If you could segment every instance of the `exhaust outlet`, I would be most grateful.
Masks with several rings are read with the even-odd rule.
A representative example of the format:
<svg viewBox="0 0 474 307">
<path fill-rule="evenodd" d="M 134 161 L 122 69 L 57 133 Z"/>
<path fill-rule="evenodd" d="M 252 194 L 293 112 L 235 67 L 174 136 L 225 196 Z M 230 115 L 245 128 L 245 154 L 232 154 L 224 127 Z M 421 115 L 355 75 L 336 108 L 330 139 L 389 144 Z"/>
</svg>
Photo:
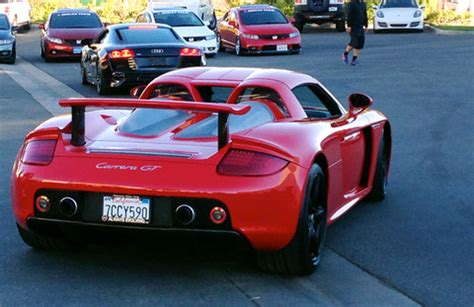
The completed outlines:
<svg viewBox="0 0 474 307">
<path fill-rule="evenodd" d="M 185 204 L 181 204 L 183 205 L 178 206 L 175 211 L 175 217 L 178 222 L 182 225 L 188 225 L 192 223 L 195 219 L 195 212 L 191 206 Z"/>
<path fill-rule="evenodd" d="M 61 212 L 62 213 L 66 216 L 70 217 L 74 216 L 77 212 L 78 211 L 78 207 L 77 203 L 73 198 L 69 197 L 65 197 L 61 199 L 59 203 L 59 208 Z"/>
</svg>

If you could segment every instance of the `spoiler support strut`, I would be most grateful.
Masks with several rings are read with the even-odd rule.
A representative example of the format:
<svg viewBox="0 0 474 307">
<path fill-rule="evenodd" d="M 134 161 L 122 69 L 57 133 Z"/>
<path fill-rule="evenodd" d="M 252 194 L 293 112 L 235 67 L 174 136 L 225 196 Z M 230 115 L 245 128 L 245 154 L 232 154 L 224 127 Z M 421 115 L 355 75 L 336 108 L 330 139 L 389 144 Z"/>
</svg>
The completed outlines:
<svg viewBox="0 0 474 307">
<path fill-rule="evenodd" d="M 60 106 L 65 107 L 71 107 L 72 122 L 71 123 L 71 134 L 72 132 L 71 145 L 79 147 L 86 144 L 85 135 L 85 111 L 86 107 L 107 107 L 130 108 L 141 108 L 164 109 L 184 110 L 202 112 L 218 113 L 218 148 L 219 150 L 226 146 L 230 141 L 229 130 L 229 114 L 244 115 L 249 111 L 251 107 L 247 105 L 197 102 L 188 102 L 164 100 L 128 99 L 115 99 L 72 98 L 68 99 L 63 99 L 59 101 Z"/>
</svg>

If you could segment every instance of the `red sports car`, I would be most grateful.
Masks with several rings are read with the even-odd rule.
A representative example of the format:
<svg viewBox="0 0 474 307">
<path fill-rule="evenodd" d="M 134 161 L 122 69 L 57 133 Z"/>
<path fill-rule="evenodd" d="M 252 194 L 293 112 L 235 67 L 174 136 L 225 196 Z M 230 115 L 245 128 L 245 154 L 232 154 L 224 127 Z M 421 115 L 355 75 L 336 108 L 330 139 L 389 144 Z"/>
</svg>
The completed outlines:
<svg viewBox="0 0 474 307">
<path fill-rule="evenodd" d="M 301 49 L 301 41 L 300 32 L 290 22 L 278 8 L 267 5 L 248 5 L 230 9 L 224 16 L 218 25 L 218 35 L 220 46 L 220 50 L 227 48 L 233 49 L 238 56 L 244 53 L 298 53 Z"/>
<path fill-rule="evenodd" d="M 12 203 L 20 235 L 28 245 L 38 248 L 54 248 L 68 240 L 62 231 L 68 227 L 84 227 L 90 229 L 124 229 L 133 232 L 138 230 L 218 234 L 242 237 L 257 251 L 259 265 L 266 270 L 289 274 L 309 274 L 319 265 L 327 227 L 362 199 L 382 200 L 385 196 L 391 149 L 391 130 L 389 122 L 383 114 L 369 108 L 373 100 L 362 94 L 351 94 L 348 112 L 323 85 L 310 76 L 285 70 L 242 68 L 219 68 L 197 67 L 178 70 L 159 76 L 145 88 L 139 99 L 65 99 L 60 101 L 61 106 L 71 108 L 73 114 L 51 118 L 28 134 L 14 165 L 12 175 Z M 87 107 L 96 108 L 86 112 Z"/>
<path fill-rule="evenodd" d="M 103 30 L 104 26 L 99 17 L 96 13 L 86 9 L 60 9 L 50 14 L 47 23 L 38 25 L 42 31 L 40 43 L 41 45 L 41 55 L 46 62 L 59 58 L 80 58 L 83 46 L 88 44 Z"/>
</svg>

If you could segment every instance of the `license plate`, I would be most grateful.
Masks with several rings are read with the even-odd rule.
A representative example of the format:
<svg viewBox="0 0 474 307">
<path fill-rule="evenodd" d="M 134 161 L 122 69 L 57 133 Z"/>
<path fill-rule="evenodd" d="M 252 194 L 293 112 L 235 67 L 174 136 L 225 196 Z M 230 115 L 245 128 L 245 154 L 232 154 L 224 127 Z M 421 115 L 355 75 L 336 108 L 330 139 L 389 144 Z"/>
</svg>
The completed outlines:
<svg viewBox="0 0 474 307">
<path fill-rule="evenodd" d="M 76 54 L 80 54 L 82 51 L 82 47 L 76 47 L 73 49 L 73 53 Z"/>
<path fill-rule="evenodd" d="M 329 7 L 329 11 L 332 12 L 337 11 L 337 7 Z"/>
<path fill-rule="evenodd" d="M 277 45 L 277 49 L 275 50 L 280 51 L 288 51 L 288 45 Z"/>
<path fill-rule="evenodd" d="M 150 199 L 137 196 L 119 195 L 115 195 L 111 196 L 103 196 L 103 206 L 102 221 L 107 222 L 120 222 L 125 223 L 146 224 L 150 224 Z"/>
</svg>

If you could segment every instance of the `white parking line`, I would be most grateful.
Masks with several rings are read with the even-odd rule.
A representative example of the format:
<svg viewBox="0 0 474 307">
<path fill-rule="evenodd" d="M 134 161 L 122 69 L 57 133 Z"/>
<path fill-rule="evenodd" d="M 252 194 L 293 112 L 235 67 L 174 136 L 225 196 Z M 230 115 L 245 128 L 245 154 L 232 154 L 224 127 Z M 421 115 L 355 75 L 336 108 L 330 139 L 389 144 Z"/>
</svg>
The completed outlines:
<svg viewBox="0 0 474 307">
<path fill-rule="evenodd" d="M 53 115 L 65 114 L 68 111 L 58 105 L 59 99 L 64 98 L 75 97 L 82 98 L 83 96 L 68 86 L 28 62 L 17 56 L 17 63 L 14 65 L 10 65 L 0 64 L 0 69 L 4 71 L 48 111 Z"/>
</svg>

